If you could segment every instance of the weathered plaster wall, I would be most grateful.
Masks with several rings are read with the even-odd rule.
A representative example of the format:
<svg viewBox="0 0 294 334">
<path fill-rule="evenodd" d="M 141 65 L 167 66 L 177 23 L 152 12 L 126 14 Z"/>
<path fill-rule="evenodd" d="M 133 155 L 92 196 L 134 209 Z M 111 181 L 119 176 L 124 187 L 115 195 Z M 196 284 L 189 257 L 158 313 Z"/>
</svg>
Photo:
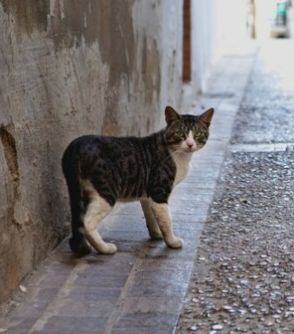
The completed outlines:
<svg viewBox="0 0 294 334">
<path fill-rule="evenodd" d="M 73 138 L 86 133 L 99 133 L 117 135 L 143 135 L 157 129 L 162 121 L 163 107 L 167 102 L 178 106 L 181 89 L 181 1 L 157 0 L 152 1 L 132 0 L 46 0 L 1 0 L 0 5 L 0 182 L 0 279 L 0 301 L 5 300 L 20 281 L 47 253 L 66 234 L 69 217 L 66 189 L 61 173 L 60 160 L 64 148 Z"/>
</svg>

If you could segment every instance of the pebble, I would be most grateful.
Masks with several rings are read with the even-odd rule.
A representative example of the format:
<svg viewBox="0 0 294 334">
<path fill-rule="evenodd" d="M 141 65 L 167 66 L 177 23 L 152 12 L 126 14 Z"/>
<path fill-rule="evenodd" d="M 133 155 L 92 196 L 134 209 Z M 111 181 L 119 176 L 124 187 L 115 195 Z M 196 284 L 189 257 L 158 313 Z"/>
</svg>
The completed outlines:
<svg viewBox="0 0 294 334">
<path fill-rule="evenodd" d="M 286 296 L 286 300 L 289 304 L 290 303 L 294 302 L 294 296 L 288 296 L 287 298 Z"/>
<path fill-rule="evenodd" d="M 198 326 L 194 325 L 188 328 L 192 331 L 197 331 L 198 330 Z"/>
<path fill-rule="evenodd" d="M 215 330 L 222 330 L 223 329 L 223 325 L 219 324 L 216 324 L 212 326 L 212 329 Z"/>
<path fill-rule="evenodd" d="M 27 288 L 23 285 L 19 285 L 19 290 L 24 293 L 26 293 L 27 292 Z"/>
</svg>

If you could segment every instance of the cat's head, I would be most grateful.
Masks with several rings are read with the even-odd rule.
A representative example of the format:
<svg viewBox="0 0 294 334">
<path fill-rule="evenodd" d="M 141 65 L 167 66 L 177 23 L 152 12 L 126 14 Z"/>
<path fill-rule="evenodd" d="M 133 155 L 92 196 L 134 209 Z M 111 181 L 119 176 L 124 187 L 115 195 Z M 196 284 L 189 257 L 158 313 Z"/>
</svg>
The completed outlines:
<svg viewBox="0 0 294 334">
<path fill-rule="evenodd" d="M 214 108 L 210 108 L 200 115 L 196 116 L 192 115 L 181 115 L 176 112 L 171 106 L 167 106 L 165 110 L 165 116 L 167 124 L 165 131 L 165 138 L 167 143 L 172 151 L 192 153 L 202 148 L 205 144 L 208 138 L 209 132 L 209 128 L 212 117 L 214 112 Z"/>
</svg>

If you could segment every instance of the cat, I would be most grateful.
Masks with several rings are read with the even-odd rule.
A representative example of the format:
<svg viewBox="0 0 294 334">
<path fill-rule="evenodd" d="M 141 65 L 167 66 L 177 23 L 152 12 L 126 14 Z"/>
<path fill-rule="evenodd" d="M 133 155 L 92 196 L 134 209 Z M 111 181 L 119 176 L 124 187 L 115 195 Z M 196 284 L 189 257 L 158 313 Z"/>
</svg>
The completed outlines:
<svg viewBox="0 0 294 334">
<path fill-rule="evenodd" d="M 70 247 L 73 252 L 83 254 L 91 251 L 91 245 L 98 253 L 107 254 L 114 254 L 117 250 L 116 245 L 104 241 L 96 229 L 100 221 L 108 215 L 117 201 L 127 201 L 140 200 L 150 237 L 154 239 L 163 239 L 168 247 L 176 249 L 182 247 L 183 241 L 174 235 L 168 205 L 168 200 L 172 190 L 187 174 L 192 153 L 203 147 L 208 139 L 210 123 L 214 112 L 213 107 L 198 116 L 190 115 L 181 115 L 168 105 L 165 110 L 166 127 L 160 131 L 145 137 L 113 137 L 93 135 L 87 135 L 79 137 L 71 142 L 64 152 L 62 159 L 62 167 L 70 197 L 72 235 L 69 241 Z"/>
</svg>

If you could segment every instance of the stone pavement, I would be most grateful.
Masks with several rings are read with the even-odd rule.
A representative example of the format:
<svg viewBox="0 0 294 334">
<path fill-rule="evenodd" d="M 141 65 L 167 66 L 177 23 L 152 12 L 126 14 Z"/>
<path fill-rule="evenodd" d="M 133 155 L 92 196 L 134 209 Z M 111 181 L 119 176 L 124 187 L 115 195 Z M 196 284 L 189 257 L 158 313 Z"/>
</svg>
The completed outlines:
<svg viewBox="0 0 294 334">
<path fill-rule="evenodd" d="M 115 241 L 119 252 L 112 256 L 98 255 L 94 253 L 82 258 L 77 258 L 72 255 L 65 240 L 33 274 L 22 283 L 21 291 L 15 298 L 15 308 L 4 318 L 0 319 L 0 332 L 20 334 L 25 333 L 48 333 L 52 334 L 77 333 L 107 333 L 165 334 L 174 333 L 189 282 L 197 247 L 199 236 L 209 208 L 230 136 L 233 121 L 241 100 L 253 60 L 252 53 L 244 55 L 227 56 L 220 61 L 213 74 L 208 91 L 197 105 L 196 112 L 205 107 L 216 107 L 209 142 L 204 150 L 195 155 L 192 169 L 188 178 L 173 193 L 170 203 L 176 233 L 185 240 L 183 250 L 168 249 L 162 241 L 149 241 L 143 218 L 143 214 L 137 203 L 125 204 L 119 207 L 104 223 L 101 230 L 105 239 Z"/>
</svg>

